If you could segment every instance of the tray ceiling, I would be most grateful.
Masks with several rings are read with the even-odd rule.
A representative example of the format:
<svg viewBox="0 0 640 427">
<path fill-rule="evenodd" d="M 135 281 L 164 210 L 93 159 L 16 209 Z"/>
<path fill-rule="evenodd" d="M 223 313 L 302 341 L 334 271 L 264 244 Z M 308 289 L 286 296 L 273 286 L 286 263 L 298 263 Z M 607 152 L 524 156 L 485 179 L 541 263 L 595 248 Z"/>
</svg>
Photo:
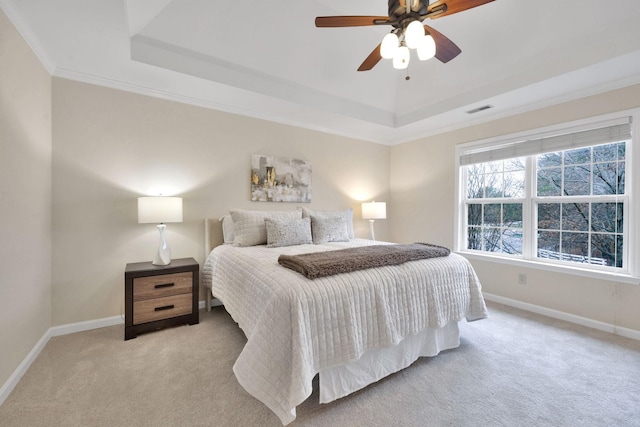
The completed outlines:
<svg viewBox="0 0 640 427">
<path fill-rule="evenodd" d="M 640 10 L 636 0 L 619 0 L 607 3 L 591 0 L 538 1 L 500 0 L 450 16 L 425 22 L 447 36 L 462 49 L 462 53 L 446 65 L 436 60 L 421 62 L 414 59 L 407 70 L 394 70 L 389 60 L 382 60 L 371 72 L 356 72 L 358 66 L 383 37 L 390 27 L 315 28 L 314 17 L 330 15 L 387 15 L 387 2 L 322 0 L 287 2 L 215 2 L 208 0 L 107 0 L 86 2 L 81 0 L 0 0 L 0 4 L 54 76 L 69 78 L 379 143 L 390 145 L 629 85 L 640 83 Z M 466 112 L 487 105 L 493 107 L 473 114 Z"/>
</svg>

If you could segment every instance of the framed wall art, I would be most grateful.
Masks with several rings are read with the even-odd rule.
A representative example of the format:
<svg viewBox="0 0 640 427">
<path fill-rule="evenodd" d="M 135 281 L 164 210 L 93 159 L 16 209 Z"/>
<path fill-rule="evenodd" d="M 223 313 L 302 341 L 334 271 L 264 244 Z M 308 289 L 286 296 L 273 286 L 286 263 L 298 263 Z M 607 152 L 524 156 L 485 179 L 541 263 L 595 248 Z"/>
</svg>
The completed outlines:
<svg viewBox="0 0 640 427">
<path fill-rule="evenodd" d="M 312 167 L 310 161 L 283 157 L 269 156 L 256 154 L 251 156 L 251 201 L 264 202 L 281 202 L 310 203 L 312 192 L 311 178 L 312 174 Z"/>
</svg>

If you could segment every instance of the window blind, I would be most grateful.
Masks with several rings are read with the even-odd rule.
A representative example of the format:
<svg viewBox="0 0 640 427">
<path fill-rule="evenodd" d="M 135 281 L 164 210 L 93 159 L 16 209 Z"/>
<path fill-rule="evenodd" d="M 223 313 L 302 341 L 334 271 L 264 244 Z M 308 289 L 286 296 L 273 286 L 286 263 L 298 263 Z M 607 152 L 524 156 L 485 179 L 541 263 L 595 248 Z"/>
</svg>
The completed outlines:
<svg viewBox="0 0 640 427">
<path fill-rule="evenodd" d="M 631 139 L 631 117 L 625 117 L 605 126 L 565 133 L 560 133 L 553 135 L 516 141 L 499 143 L 489 146 L 485 146 L 478 148 L 470 147 L 460 150 L 459 165 L 467 165 L 531 155 L 546 153 L 601 144 L 619 142 Z"/>
</svg>

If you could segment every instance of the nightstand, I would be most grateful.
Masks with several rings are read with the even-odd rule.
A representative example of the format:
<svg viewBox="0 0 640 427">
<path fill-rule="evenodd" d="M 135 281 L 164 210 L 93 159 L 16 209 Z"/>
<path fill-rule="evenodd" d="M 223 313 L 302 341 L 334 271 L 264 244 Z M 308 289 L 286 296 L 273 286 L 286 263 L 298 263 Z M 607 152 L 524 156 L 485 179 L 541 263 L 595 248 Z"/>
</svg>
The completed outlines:
<svg viewBox="0 0 640 427">
<path fill-rule="evenodd" d="M 165 266 L 156 266 L 150 262 L 130 263 L 126 265 L 125 276 L 125 340 L 136 338 L 138 334 L 170 326 L 187 323 L 191 325 L 199 323 L 198 299 L 199 293 L 199 265 L 193 258 L 173 259 L 170 264 Z"/>
</svg>

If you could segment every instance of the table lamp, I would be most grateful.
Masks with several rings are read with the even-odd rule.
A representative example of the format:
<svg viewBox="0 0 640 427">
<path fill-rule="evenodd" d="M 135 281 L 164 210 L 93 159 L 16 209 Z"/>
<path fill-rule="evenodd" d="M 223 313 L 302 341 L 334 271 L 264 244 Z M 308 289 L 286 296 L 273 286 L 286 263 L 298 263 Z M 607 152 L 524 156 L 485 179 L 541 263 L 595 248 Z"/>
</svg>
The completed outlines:
<svg viewBox="0 0 640 427">
<path fill-rule="evenodd" d="M 166 239 L 165 233 L 166 229 L 165 223 L 174 222 L 183 222 L 183 207 L 182 198 L 178 197 L 166 197 L 160 196 L 158 197 L 142 197 L 138 198 L 138 223 L 156 223 L 160 238 L 157 252 L 152 263 L 154 265 L 168 265 L 171 261 L 171 251 Z"/>
<path fill-rule="evenodd" d="M 370 231 L 371 239 L 375 241 L 374 226 L 374 219 L 386 219 L 386 202 L 377 202 L 373 201 L 369 202 L 362 203 L 362 219 L 368 219 L 370 223 Z"/>
</svg>

